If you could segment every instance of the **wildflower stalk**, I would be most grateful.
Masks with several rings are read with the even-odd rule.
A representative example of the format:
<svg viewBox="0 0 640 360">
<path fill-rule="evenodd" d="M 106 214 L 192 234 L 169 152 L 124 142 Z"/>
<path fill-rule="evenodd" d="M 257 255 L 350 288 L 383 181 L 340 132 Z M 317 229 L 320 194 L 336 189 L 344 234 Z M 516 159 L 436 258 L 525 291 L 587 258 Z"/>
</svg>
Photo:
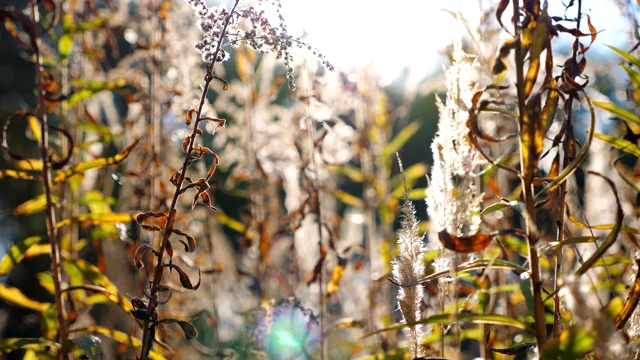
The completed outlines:
<svg viewBox="0 0 640 360">
<path fill-rule="evenodd" d="M 187 168 L 192 160 L 191 156 L 197 136 L 203 108 L 206 100 L 206 96 L 211 82 L 216 79 L 214 67 L 227 28 L 234 12 L 240 0 L 236 0 L 225 21 L 222 32 L 223 35 L 219 38 L 217 47 L 211 62 L 207 64 L 205 82 L 202 88 L 202 92 L 196 114 L 193 130 L 190 136 L 189 142 L 185 152 L 185 158 L 177 179 L 175 183 L 175 190 L 168 210 L 167 217 L 162 233 L 162 237 L 159 248 L 157 251 L 157 260 L 152 281 L 149 287 L 150 291 L 149 302 L 147 306 L 147 314 L 145 318 L 143 338 L 140 359 L 147 360 L 155 337 L 155 333 L 157 326 L 153 317 L 158 305 L 157 293 L 163 276 L 164 268 L 163 260 L 169 239 L 173 231 L 173 226 L 176 216 L 176 208 L 178 199 L 182 191 L 182 184 L 185 180 Z"/>
<path fill-rule="evenodd" d="M 542 299 L 542 285 L 537 244 L 539 239 L 535 218 L 535 198 L 533 182 L 536 171 L 536 152 L 534 140 L 524 142 L 521 137 L 526 136 L 530 139 L 536 139 L 536 127 L 531 124 L 526 124 L 525 121 L 534 121 L 530 118 L 525 118 L 526 105 L 525 100 L 524 58 L 522 46 L 515 46 L 515 68 L 517 79 L 517 93 L 520 134 L 521 177 L 523 192 L 523 196 L 527 214 L 525 218 L 527 239 L 529 250 L 529 259 L 534 309 L 535 332 L 538 349 L 542 349 L 546 339 L 546 334 L 544 312 L 544 305 Z M 515 37 L 520 40 L 522 36 L 520 24 L 515 20 L 514 25 Z M 513 0 L 514 19 L 519 19 L 519 0 Z M 522 134 L 523 127 L 527 131 L 526 135 Z"/>
<path fill-rule="evenodd" d="M 419 283 L 424 270 L 423 258 L 426 249 L 422 237 L 418 232 L 418 222 L 415 215 L 415 208 L 408 198 L 408 192 L 405 174 L 400 157 L 396 154 L 404 184 L 404 203 L 401 210 L 402 214 L 401 227 L 398 236 L 399 257 L 393 262 L 393 275 L 396 282 L 400 284 L 413 284 L 406 287 L 400 287 L 397 294 L 398 307 L 403 317 L 403 323 L 415 323 L 421 319 L 421 306 L 423 298 L 423 288 Z M 405 331 L 410 340 L 410 351 L 413 357 L 417 358 L 424 355 L 420 344 L 423 333 L 423 325 L 410 325 Z"/>
<path fill-rule="evenodd" d="M 58 321 L 58 341 L 61 345 L 59 359 L 68 359 L 68 354 L 65 345 L 68 338 L 68 329 L 65 317 L 62 289 L 62 261 L 60 253 L 60 244 L 57 239 L 56 220 L 52 195 L 52 187 L 51 171 L 49 161 L 48 134 L 49 129 L 46 111 L 43 73 L 42 56 L 39 49 L 39 40 L 38 31 L 39 18 L 38 5 L 36 0 L 31 0 L 30 4 L 33 21 L 31 31 L 31 44 L 34 51 L 37 93 L 37 106 L 36 115 L 40 123 L 40 153 L 42 164 L 42 178 L 43 186 L 46 202 L 45 214 L 46 218 L 47 234 L 50 242 L 51 252 L 51 268 L 54 286 L 55 303 Z"/>
<path fill-rule="evenodd" d="M 164 269 L 163 262 L 166 247 L 173 229 L 173 225 L 175 221 L 176 210 L 177 201 L 181 192 L 186 170 L 190 162 L 189 156 L 193 150 L 194 145 L 201 113 L 203 107 L 210 82 L 213 80 L 213 76 L 208 69 L 198 110 L 196 119 L 194 123 L 194 129 L 191 135 L 184 162 L 176 183 L 176 188 L 168 212 L 167 220 L 162 233 L 163 234 L 157 256 L 157 260 L 152 281 L 150 287 L 151 294 L 147 308 L 147 315 L 145 319 L 145 324 L 143 338 L 143 346 L 141 352 L 141 359 L 147 359 L 152 344 L 155 337 L 155 325 L 152 324 L 151 317 L 158 305 L 156 294 L 162 278 Z"/>
</svg>

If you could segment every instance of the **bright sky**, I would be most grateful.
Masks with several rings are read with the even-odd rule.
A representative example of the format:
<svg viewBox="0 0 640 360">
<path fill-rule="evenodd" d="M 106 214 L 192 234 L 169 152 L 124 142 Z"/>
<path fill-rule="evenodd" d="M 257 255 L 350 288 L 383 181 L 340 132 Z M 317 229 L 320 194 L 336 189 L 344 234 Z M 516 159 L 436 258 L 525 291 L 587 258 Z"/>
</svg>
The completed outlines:
<svg viewBox="0 0 640 360">
<path fill-rule="evenodd" d="M 438 65 L 444 58 L 438 53 L 456 38 L 466 33 L 463 27 L 448 13 L 441 9 L 463 13 L 469 21 L 478 21 L 480 6 L 480 0 L 401 0 L 387 1 L 363 0 L 281 0 L 284 17 L 292 33 L 306 31 L 308 42 L 319 49 L 337 66 L 347 69 L 353 66 L 372 64 L 384 78 L 391 80 L 397 76 L 403 68 L 408 66 L 415 75 L 422 76 L 439 69 Z M 602 50 L 603 44 L 621 45 L 625 37 L 622 33 L 628 25 L 621 17 L 612 0 L 583 0 L 583 11 L 592 15 L 592 20 L 597 29 L 604 31 L 598 35 L 596 51 Z M 562 0 L 550 0 L 550 7 L 549 11 L 551 15 L 563 15 Z M 503 22 L 508 23 L 510 15 L 505 15 Z"/>
</svg>

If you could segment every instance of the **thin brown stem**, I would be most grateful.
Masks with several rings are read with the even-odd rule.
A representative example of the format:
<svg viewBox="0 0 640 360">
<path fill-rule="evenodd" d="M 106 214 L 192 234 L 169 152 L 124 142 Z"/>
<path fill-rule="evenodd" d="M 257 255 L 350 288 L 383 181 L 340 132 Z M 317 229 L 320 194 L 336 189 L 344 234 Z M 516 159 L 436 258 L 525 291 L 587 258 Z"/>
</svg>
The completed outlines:
<svg viewBox="0 0 640 360">
<path fill-rule="evenodd" d="M 558 280 L 562 272 L 562 265 L 564 257 L 562 245 L 556 251 L 556 258 L 554 282 L 554 312 L 553 339 L 558 338 L 560 334 L 560 304 L 561 300 L 559 294 Z M 565 181 L 559 186 L 558 193 L 559 211 L 557 223 L 557 230 L 556 241 L 561 244 L 564 240 L 564 228 L 566 220 L 565 212 L 566 206 L 566 201 L 567 185 Z M 571 144 L 568 137 L 572 135 L 573 131 L 572 124 L 572 114 L 570 111 L 567 115 L 563 147 L 562 167 L 570 163 L 572 159 L 569 157 L 571 152 L 570 148 Z M 565 108 L 572 109 L 573 97 L 570 96 L 567 100 L 568 105 Z"/>
<path fill-rule="evenodd" d="M 65 345 L 68 338 L 68 328 L 65 317 L 62 289 L 62 275 L 60 249 L 60 245 L 57 238 L 56 219 L 53 200 L 52 199 L 52 184 L 49 160 L 48 135 L 48 126 L 46 110 L 42 58 L 39 48 L 39 31 L 38 27 L 39 21 L 38 5 L 36 0 L 30 0 L 31 13 L 33 18 L 31 33 L 31 39 L 35 60 L 35 74 L 37 90 L 37 108 L 36 115 L 40 123 L 40 153 L 42 164 L 42 172 L 43 186 L 46 202 L 45 212 L 47 229 L 47 235 L 50 241 L 51 253 L 51 268 L 54 285 L 55 300 L 58 322 L 58 341 L 61 345 L 60 356 L 61 359 L 68 359 L 68 354 Z"/>
<path fill-rule="evenodd" d="M 521 26 L 519 21 L 520 15 L 520 9 L 519 0 L 513 0 L 513 17 L 515 34 L 518 45 L 515 49 L 515 57 L 517 81 L 517 90 L 519 114 L 519 123 L 521 134 L 520 148 L 521 176 L 523 191 L 523 196 L 527 214 L 526 219 L 526 229 L 529 252 L 529 259 L 533 298 L 536 341 L 540 352 L 546 340 L 546 325 L 544 315 L 544 305 L 542 299 L 542 285 L 537 244 L 539 238 L 535 219 L 535 197 L 533 183 L 536 170 L 536 156 L 535 145 L 536 127 L 531 123 L 533 119 L 526 115 L 526 101 L 524 89 L 524 56 L 522 46 L 522 39 Z M 528 141 L 522 141 L 523 130 L 527 132 Z"/>
<path fill-rule="evenodd" d="M 556 252 L 556 262 L 554 272 L 554 312 L 553 335 L 554 339 L 560 337 L 560 304 L 561 300 L 559 294 L 558 280 L 562 273 L 562 267 L 564 259 L 563 246 L 560 246 Z M 561 244 L 564 240 L 564 228 L 566 220 L 565 212 L 566 206 L 567 183 L 563 182 L 559 187 L 558 192 L 559 211 L 558 216 L 556 241 Z M 572 152 L 570 148 L 572 145 L 571 138 L 573 135 L 572 112 L 568 111 L 564 133 L 562 165 L 563 167 L 570 163 L 573 159 L 570 157 Z M 576 28 L 579 29 L 580 25 L 582 10 L 582 0 L 578 0 L 578 7 L 576 19 Z M 565 109 L 572 109 L 574 96 L 569 96 Z M 575 60 L 578 54 L 578 45 L 576 41 L 573 48 L 572 56 Z"/>
<path fill-rule="evenodd" d="M 189 143 L 185 152 L 185 158 L 177 179 L 175 183 L 175 190 L 167 214 L 167 218 L 163 231 L 159 249 L 157 249 L 157 259 L 153 274 L 153 278 L 149 286 L 149 302 L 147 306 L 147 316 L 145 317 L 143 338 L 140 359 L 147 360 L 155 337 L 155 331 L 157 328 L 156 319 L 152 319 L 158 306 L 158 301 L 156 295 L 157 291 L 162 280 L 164 269 L 164 264 L 163 260 L 169 239 L 173 231 L 173 225 L 176 219 L 176 208 L 178 199 L 182 191 L 182 184 L 185 180 L 187 168 L 193 161 L 192 154 L 197 136 L 203 109 L 210 84 L 216 77 L 214 69 L 215 61 L 218 57 L 218 53 L 222 42 L 226 33 L 227 28 L 240 0 L 236 0 L 228 16 L 225 21 L 218 44 L 211 63 L 207 65 L 207 71 L 205 77 L 205 81 L 196 114 L 193 130 L 189 139 Z"/>
</svg>

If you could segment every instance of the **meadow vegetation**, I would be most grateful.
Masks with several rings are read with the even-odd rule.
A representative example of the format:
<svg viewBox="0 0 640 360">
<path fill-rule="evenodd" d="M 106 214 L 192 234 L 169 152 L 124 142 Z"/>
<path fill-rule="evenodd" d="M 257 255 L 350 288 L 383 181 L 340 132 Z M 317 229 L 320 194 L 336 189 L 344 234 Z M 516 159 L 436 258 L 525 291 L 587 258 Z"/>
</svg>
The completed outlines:
<svg viewBox="0 0 640 360">
<path fill-rule="evenodd" d="M 0 172 L 0 353 L 3 359 L 576 359 L 636 359 L 640 354 L 638 219 L 640 212 L 640 67 L 637 4 L 628 0 L 611 1 L 629 16 L 628 48 L 610 47 L 604 59 L 591 59 L 602 21 L 579 0 L 565 2 L 563 14 L 549 13 L 546 0 L 480 0 L 485 9 L 475 22 L 451 11 L 469 35 L 451 44 L 443 71 L 413 87 L 404 78 L 384 87 L 370 68 L 344 72 L 305 39 L 290 35 L 279 0 L 236 0 L 213 4 L 204 0 L 86 1 L 30 0 L 7 2 L 0 7 L 0 116 L 2 120 Z"/>
</svg>

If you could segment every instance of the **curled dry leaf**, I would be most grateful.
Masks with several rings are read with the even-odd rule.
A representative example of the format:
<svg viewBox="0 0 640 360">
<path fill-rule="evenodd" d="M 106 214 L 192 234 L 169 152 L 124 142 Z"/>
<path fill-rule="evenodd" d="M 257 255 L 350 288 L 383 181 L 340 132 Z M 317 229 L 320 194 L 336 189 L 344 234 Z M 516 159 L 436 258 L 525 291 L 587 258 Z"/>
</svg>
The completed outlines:
<svg viewBox="0 0 640 360">
<path fill-rule="evenodd" d="M 173 291 L 171 288 L 165 285 L 158 285 L 155 292 L 157 297 L 157 300 L 158 304 L 166 304 L 171 299 Z"/>
<path fill-rule="evenodd" d="M 150 245 L 146 244 L 141 244 L 136 250 L 134 254 L 134 260 L 135 264 L 138 269 L 139 269 L 145 266 L 144 265 L 142 261 L 142 257 L 146 252 L 151 251 L 155 254 L 154 255 L 158 256 L 158 253 Z"/>
<path fill-rule="evenodd" d="M 197 112 L 195 109 L 191 109 L 186 112 L 186 124 L 189 125 L 191 124 L 193 116 L 193 114 L 197 114 Z"/>
<path fill-rule="evenodd" d="M 479 252 L 486 249 L 495 235 L 493 234 L 477 234 L 470 236 L 459 237 L 455 235 L 450 234 L 445 230 L 438 232 L 439 239 L 445 248 L 460 253 L 466 253 Z"/>
<path fill-rule="evenodd" d="M 203 192 L 201 195 L 202 201 L 204 205 L 211 209 L 215 211 L 217 211 L 217 209 L 215 206 L 211 205 L 211 199 L 210 195 L 206 192 Z"/>
<path fill-rule="evenodd" d="M 194 237 L 182 231 L 177 229 L 173 229 L 172 232 L 178 235 L 183 236 L 186 240 L 186 242 L 182 240 L 179 241 L 185 246 L 185 252 L 193 252 L 195 249 L 196 245 L 196 241 Z"/>
<path fill-rule="evenodd" d="M 190 142 L 191 137 L 190 136 L 186 136 L 183 141 L 182 145 L 182 149 L 184 153 L 187 153 L 189 144 Z"/>
<path fill-rule="evenodd" d="M 207 117 L 202 117 L 201 120 L 204 121 L 208 121 L 213 122 L 217 124 L 216 128 L 222 126 L 223 128 L 226 124 L 226 120 L 224 119 L 215 118 Z"/>
<path fill-rule="evenodd" d="M 137 215 L 136 216 L 136 222 L 140 224 L 142 224 L 146 218 L 151 217 L 156 218 L 167 217 L 167 214 L 161 212 L 157 212 L 147 211 L 148 212 L 141 213 Z"/>
<path fill-rule="evenodd" d="M 184 333 L 187 340 L 190 340 L 197 337 L 198 336 L 198 332 L 196 328 L 190 323 L 188 321 L 180 320 L 173 318 L 167 318 L 160 320 L 159 324 L 166 324 L 177 323 L 182 329 Z"/>
<path fill-rule="evenodd" d="M 207 181 L 209 181 L 215 172 L 216 168 L 220 161 L 219 156 L 215 153 L 212 152 L 213 156 L 214 156 L 214 160 L 213 164 L 209 169 L 207 173 L 207 175 L 205 179 Z"/>
<path fill-rule="evenodd" d="M 191 290 L 196 290 L 199 288 L 201 281 L 201 273 L 199 268 L 198 271 L 198 282 L 194 285 L 192 285 L 192 283 L 188 275 L 178 266 L 174 264 L 164 264 L 163 267 L 169 267 L 170 269 L 174 269 L 178 272 L 181 285 L 185 288 Z"/>
<path fill-rule="evenodd" d="M 509 4 L 509 0 L 500 0 L 496 8 L 496 17 L 498 22 L 503 29 L 505 28 L 505 27 L 502 21 L 502 16 L 504 12 Z"/>
<path fill-rule="evenodd" d="M 148 212 L 141 213 L 136 216 L 136 221 L 144 230 L 149 231 L 161 232 L 163 227 L 164 227 L 167 216 L 165 213 L 148 211 Z M 158 226 L 146 223 L 147 218 L 157 218 L 160 226 Z"/>
</svg>

